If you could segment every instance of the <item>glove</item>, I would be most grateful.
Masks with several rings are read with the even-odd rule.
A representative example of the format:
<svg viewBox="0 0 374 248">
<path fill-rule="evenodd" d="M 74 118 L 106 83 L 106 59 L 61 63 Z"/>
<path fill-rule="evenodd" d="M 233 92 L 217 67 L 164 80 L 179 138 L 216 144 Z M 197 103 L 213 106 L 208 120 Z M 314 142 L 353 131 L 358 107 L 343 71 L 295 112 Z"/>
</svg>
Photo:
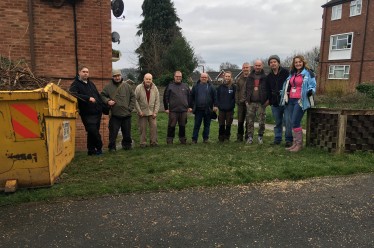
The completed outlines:
<svg viewBox="0 0 374 248">
<path fill-rule="evenodd" d="M 309 97 L 313 95 L 313 91 L 311 88 L 309 91 L 308 89 L 307 96 Z"/>
</svg>

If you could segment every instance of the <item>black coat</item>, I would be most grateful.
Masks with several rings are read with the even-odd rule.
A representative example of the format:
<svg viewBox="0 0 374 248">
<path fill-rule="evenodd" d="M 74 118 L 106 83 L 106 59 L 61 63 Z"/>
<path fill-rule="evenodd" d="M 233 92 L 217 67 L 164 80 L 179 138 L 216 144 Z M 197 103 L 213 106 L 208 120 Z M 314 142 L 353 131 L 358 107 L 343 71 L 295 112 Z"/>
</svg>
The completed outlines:
<svg viewBox="0 0 374 248">
<path fill-rule="evenodd" d="M 102 113 L 102 106 L 103 104 L 99 93 L 94 83 L 88 79 L 88 82 L 86 83 L 82 81 L 78 78 L 76 78 L 73 82 L 70 87 L 69 92 L 78 99 L 78 107 L 80 116 L 85 115 L 101 115 Z M 92 97 L 96 99 L 96 100 L 95 104 L 89 101 L 90 97 Z"/>
<path fill-rule="evenodd" d="M 268 74 L 266 78 L 266 82 L 268 90 L 267 89 L 268 94 L 269 104 L 273 106 L 279 106 L 280 100 L 280 91 L 281 91 L 286 80 L 289 75 L 289 71 L 288 70 L 281 67 L 280 67 L 277 75 L 275 75 L 272 71 Z"/>
</svg>

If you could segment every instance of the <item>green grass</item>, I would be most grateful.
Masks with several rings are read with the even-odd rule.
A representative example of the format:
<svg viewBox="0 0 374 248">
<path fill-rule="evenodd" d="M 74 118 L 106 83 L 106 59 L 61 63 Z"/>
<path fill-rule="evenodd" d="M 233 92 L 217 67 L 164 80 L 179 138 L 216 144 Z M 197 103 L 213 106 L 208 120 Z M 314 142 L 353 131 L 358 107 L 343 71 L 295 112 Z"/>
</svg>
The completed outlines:
<svg viewBox="0 0 374 248">
<path fill-rule="evenodd" d="M 334 155 L 320 149 L 306 148 L 296 154 L 285 151 L 283 146 L 269 146 L 273 139 L 273 131 L 266 130 L 263 145 L 254 144 L 249 146 L 242 143 L 231 142 L 222 144 L 218 143 L 218 124 L 214 121 L 211 126 L 210 144 L 202 144 L 200 131 L 199 143 L 195 145 L 180 145 L 176 138 L 174 146 L 166 146 L 166 135 L 167 117 L 165 113 L 160 113 L 158 120 L 159 140 L 160 146 L 155 148 L 136 148 L 130 151 L 119 150 L 115 153 L 106 153 L 101 156 L 88 156 L 83 152 L 77 152 L 75 158 L 62 174 L 57 183 L 53 187 L 34 189 L 18 189 L 16 193 L 10 194 L 0 193 L 0 205 L 17 204 L 26 202 L 43 201 L 57 201 L 61 200 L 87 198 L 106 195 L 113 195 L 126 193 L 168 190 L 177 190 L 192 187 L 208 187 L 222 185 L 233 185 L 253 183 L 276 180 L 298 180 L 312 177 L 346 175 L 358 173 L 374 173 L 374 153 L 361 153 Z M 194 117 L 190 116 L 188 120 L 187 132 L 189 141 L 191 136 Z M 136 126 L 136 118 L 133 118 L 133 137 L 138 145 L 138 134 Z M 232 138 L 234 141 L 236 134 L 236 128 L 234 125 Z"/>
</svg>

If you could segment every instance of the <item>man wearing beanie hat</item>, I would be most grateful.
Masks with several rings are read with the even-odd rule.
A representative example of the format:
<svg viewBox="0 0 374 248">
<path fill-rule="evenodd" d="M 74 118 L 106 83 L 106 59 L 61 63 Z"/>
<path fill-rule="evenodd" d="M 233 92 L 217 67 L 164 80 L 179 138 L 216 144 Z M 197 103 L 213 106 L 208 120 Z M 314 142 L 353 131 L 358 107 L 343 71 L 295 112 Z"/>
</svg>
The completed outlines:
<svg viewBox="0 0 374 248">
<path fill-rule="evenodd" d="M 268 64 L 270 67 L 270 61 L 274 59 L 275 60 L 277 61 L 280 66 L 280 59 L 278 55 L 271 55 L 268 60 Z"/>
<path fill-rule="evenodd" d="M 135 95 L 130 85 L 124 82 L 120 70 L 112 70 L 112 80 L 106 85 L 101 93 L 101 97 L 104 103 L 107 103 L 111 108 L 110 112 L 109 129 L 109 142 L 108 147 L 109 151 L 116 151 L 116 141 L 118 134 L 120 128 L 123 136 L 121 144 L 123 149 L 127 150 L 131 149 L 132 142 L 131 133 L 131 114 L 135 106 Z"/>
<path fill-rule="evenodd" d="M 268 60 L 268 64 L 271 69 L 270 73 L 267 75 L 266 82 L 268 89 L 268 93 L 269 105 L 271 105 L 272 113 L 275 120 L 274 135 L 274 139 L 273 144 L 277 145 L 281 144 L 282 140 L 283 127 L 284 123 L 286 127 L 285 136 L 286 147 L 291 147 L 293 139 L 292 135 L 291 120 L 288 112 L 285 107 L 279 105 L 280 101 L 280 92 L 282 89 L 284 83 L 289 75 L 289 71 L 285 69 L 280 66 L 280 60 L 279 56 L 275 55 L 271 55 Z"/>
</svg>

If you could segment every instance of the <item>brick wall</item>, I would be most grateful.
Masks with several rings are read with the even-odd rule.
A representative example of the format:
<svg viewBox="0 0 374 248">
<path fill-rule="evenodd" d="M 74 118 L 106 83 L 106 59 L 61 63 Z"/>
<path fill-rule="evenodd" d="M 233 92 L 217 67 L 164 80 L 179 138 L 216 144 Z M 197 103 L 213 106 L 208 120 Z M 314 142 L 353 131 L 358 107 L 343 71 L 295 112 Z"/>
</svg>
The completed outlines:
<svg viewBox="0 0 374 248">
<path fill-rule="evenodd" d="M 322 33 L 320 59 L 318 80 L 319 84 L 319 92 L 323 92 L 327 83 L 334 81 L 328 79 L 328 71 L 329 65 L 350 65 L 350 77 L 349 79 L 350 91 L 354 91 L 358 83 L 365 82 L 374 82 L 374 43 L 370 41 L 374 40 L 374 16 L 370 13 L 374 12 L 374 3 L 372 3 L 368 0 L 363 0 L 362 5 L 363 3 L 361 15 L 350 17 L 350 2 L 342 3 L 342 19 L 331 21 L 331 12 L 332 7 L 327 7 L 324 9 Z M 348 60 L 328 60 L 330 40 L 330 36 L 336 34 L 347 33 L 349 32 L 353 32 L 352 58 Z M 368 18 L 366 21 L 367 10 L 367 6 L 369 14 Z M 365 24 L 367 20 L 367 26 L 365 31 Z"/>
<path fill-rule="evenodd" d="M 63 89 L 68 89 L 76 73 L 74 26 L 73 9 L 72 5 L 65 3 L 59 7 L 55 7 L 51 4 L 59 1 L 39 0 L 0 0 L 0 54 L 13 60 L 24 59 L 32 69 L 32 51 L 34 51 L 35 76 L 52 78 L 56 82 L 61 79 L 60 85 Z M 79 0 L 76 5 L 78 56 L 79 64 L 84 64 L 90 69 L 90 80 L 94 81 L 99 91 L 110 80 L 112 64 L 111 59 L 111 2 L 104 0 Z M 78 150 L 84 150 L 86 146 L 84 127 L 78 118 L 77 123 L 76 146 Z M 107 142 L 108 138 L 107 127 L 107 117 L 103 117 L 102 129 L 103 141 Z M 33 27 L 34 48 L 30 44 L 30 31 Z M 33 22 L 29 21 L 30 12 L 33 14 Z M 32 12 L 28 9 L 31 2 Z"/>
</svg>

